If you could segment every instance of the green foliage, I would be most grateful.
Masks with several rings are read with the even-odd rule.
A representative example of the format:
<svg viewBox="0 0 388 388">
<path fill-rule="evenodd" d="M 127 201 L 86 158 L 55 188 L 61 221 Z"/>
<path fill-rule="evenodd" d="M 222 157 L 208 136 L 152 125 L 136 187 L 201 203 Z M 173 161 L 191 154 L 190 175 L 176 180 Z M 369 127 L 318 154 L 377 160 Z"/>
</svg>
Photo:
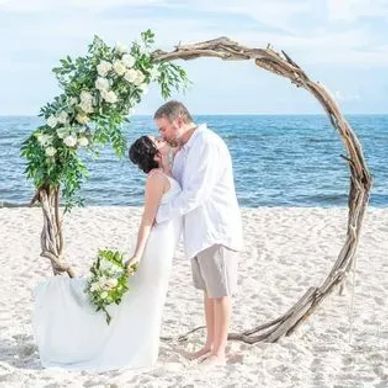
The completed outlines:
<svg viewBox="0 0 388 388">
<path fill-rule="evenodd" d="M 122 157 L 127 147 L 126 140 L 121 130 L 122 125 L 132 110 L 142 99 L 150 83 L 155 82 L 159 85 L 163 98 L 168 98 L 174 90 L 184 90 L 189 84 L 185 70 L 178 65 L 167 62 L 154 62 L 150 50 L 154 40 L 154 33 L 149 29 L 141 33 L 140 41 L 135 41 L 129 46 L 117 45 L 112 48 L 96 35 L 85 56 L 74 58 L 67 56 L 60 60 L 60 65 L 52 69 L 63 92 L 41 108 L 40 115 L 46 122 L 39 127 L 22 143 L 21 154 L 26 160 L 25 172 L 27 179 L 31 180 L 37 189 L 44 187 L 63 187 L 62 193 L 65 204 L 65 211 L 69 211 L 75 205 L 83 205 L 83 200 L 79 195 L 79 190 L 88 175 L 87 169 L 80 158 L 79 152 L 82 147 L 94 157 L 98 157 L 100 148 L 110 143 L 117 157 Z"/>
<path fill-rule="evenodd" d="M 161 88 L 161 93 L 163 98 L 166 99 L 172 94 L 173 89 L 180 91 L 184 90 L 191 84 L 187 77 L 185 70 L 179 66 L 175 64 L 168 62 L 162 62 L 160 65 L 160 74 L 158 78 L 158 81 Z"/>
</svg>

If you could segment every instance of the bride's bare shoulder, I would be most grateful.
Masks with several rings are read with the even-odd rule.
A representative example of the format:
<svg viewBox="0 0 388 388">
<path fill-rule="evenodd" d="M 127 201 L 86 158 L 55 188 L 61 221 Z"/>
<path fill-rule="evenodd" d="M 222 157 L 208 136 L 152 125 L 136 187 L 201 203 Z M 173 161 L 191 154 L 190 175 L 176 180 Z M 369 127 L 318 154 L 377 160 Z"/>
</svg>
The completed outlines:
<svg viewBox="0 0 388 388">
<path fill-rule="evenodd" d="M 149 171 L 147 175 L 147 180 L 150 179 L 155 179 L 155 177 L 161 178 L 162 176 L 163 178 L 165 174 L 161 168 L 154 168 Z"/>
<path fill-rule="evenodd" d="M 170 185 L 170 183 L 166 175 L 163 171 L 163 170 L 159 168 L 155 168 L 150 171 L 147 176 L 147 181 L 146 185 L 149 186 L 153 186 L 162 185 L 163 189 L 164 192 L 168 190 Z"/>
</svg>

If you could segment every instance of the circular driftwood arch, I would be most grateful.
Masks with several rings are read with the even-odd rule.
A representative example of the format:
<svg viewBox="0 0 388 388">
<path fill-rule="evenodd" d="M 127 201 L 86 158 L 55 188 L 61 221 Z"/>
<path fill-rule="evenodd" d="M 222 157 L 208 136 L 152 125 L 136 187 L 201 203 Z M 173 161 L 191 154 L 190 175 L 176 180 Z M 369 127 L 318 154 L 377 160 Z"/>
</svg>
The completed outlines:
<svg viewBox="0 0 388 388">
<path fill-rule="evenodd" d="M 319 287 L 309 287 L 305 293 L 289 310 L 279 317 L 271 321 L 247 330 L 242 333 L 230 333 L 229 339 L 243 341 L 250 344 L 262 341 L 269 342 L 275 342 L 284 335 L 290 335 L 317 307 L 333 290 L 336 286 L 340 286 L 340 295 L 343 290 L 344 280 L 352 268 L 355 272 L 355 255 L 358 244 L 362 222 L 369 198 L 372 180 L 365 161 L 359 140 L 341 112 L 335 100 L 324 86 L 318 82 L 313 82 L 299 66 L 282 50 L 282 55 L 276 52 L 269 46 L 265 49 L 245 47 L 225 37 L 187 45 L 178 45 L 174 51 L 166 52 L 159 50 L 152 53 L 152 57 L 155 62 L 170 61 L 178 59 L 188 60 L 203 57 L 214 57 L 226 60 L 253 60 L 257 66 L 269 71 L 287 78 L 298 87 L 302 87 L 312 93 L 326 111 L 333 126 L 338 131 L 348 155 L 341 155 L 348 163 L 350 171 L 350 188 L 348 202 L 348 222 L 346 239 L 330 272 Z M 31 207 L 37 200 L 41 203 L 43 214 L 43 227 L 41 235 L 41 256 L 48 258 L 52 264 L 54 275 L 66 273 L 71 277 L 75 276 L 74 270 L 66 261 L 63 256 L 64 244 L 62 233 L 62 218 L 59 211 L 59 200 L 60 190 L 59 186 L 44 185 L 39 187 L 30 204 Z M 198 327 L 185 334 L 178 337 L 178 341 L 185 341 L 191 333 L 204 327 Z M 162 337 L 166 340 L 172 340 L 177 338 Z"/>
<path fill-rule="evenodd" d="M 269 342 L 275 342 L 284 335 L 290 335 L 319 305 L 333 290 L 336 286 L 340 286 L 340 295 L 343 290 L 344 281 L 351 268 L 355 272 L 355 255 L 357 248 L 364 214 L 368 203 L 372 179 L 367 167 L 359 140 L 349 124 L 342 114 L 338 105 L 327 89 L 321 83 L 312 81 L 300 67 L 283 51 L 281 56 L 268 45 L 266 49 L 244 47 L 224 36 L 216 39 L 192 44 L 177 46 L 174 51 L 168 52 L 157 50 L 152 54 L 155 61 L 170 61 L 178 59 L 189 60 L 202 57 L 215 57 L 224 60 L 253 60 L 258 67 L 287 78 L 298 87 L 302 87 L 311 93 L 319 102 L 327 113 L 332 124 L 339 134 L 347 152 L 347 156 L 341 155 L 348 163 L 350 171 L 350 188 L 348 200 L 348 222 L 346 239 L 330 272 L 319 287 L 310 287 L 304 294 L 291 308 L 278 318 L 240 333 L 229 333 L 229 339 L 243 341 L 251 344 L 262 341 Z M 190 334 L 205 327 L 201 326 L 185 334 L 178 337 L 178 341 L 185 341 Z M 175 340 L 175 337 L 163 337 L 164 340 Z"/>
</svg>

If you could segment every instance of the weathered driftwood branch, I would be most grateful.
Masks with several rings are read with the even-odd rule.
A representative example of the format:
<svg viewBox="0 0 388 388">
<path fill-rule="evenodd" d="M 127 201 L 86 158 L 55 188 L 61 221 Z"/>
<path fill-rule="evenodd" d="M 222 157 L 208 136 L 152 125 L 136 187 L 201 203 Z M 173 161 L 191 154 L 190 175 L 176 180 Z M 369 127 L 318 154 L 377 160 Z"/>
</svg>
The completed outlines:
<svg viewBox="0 0 388 388">
<path fill-rule="evenodd" d="M 321 83 L 312 81 L 300 67 L 283 51 L 281 55 L 273 50 L 269 45 L 264 49 L 246 47 L 225 37 L 192 44 L 178 45 L 174 51 L 166 52 L 158 50 L 153 53 L 154 59 L 158 61 L 170 61 L 179 59 L 188 60 L 203 57 L 213 57 L 225 60 L 253 60 L 257 66 L 276 74 L 288 78 L 292 83 L 309 91 L 319 102 L 328 115 L 333 126 L 340 136 L 348 155 L 344 157 L 348 162 L 350 171 L 350 187 L 348 203 L 348 224 L 345 242 L 331 271 L 319 287 L 310 287 L 304 295 L 282 316 L 272 321 L 247 330 L 241 333 L 230 333 L 229 339 L 243 341 L 247 343 L 266 342 L 275 342 L 284 335 L 289 335 L 310 316 L 321 303 L 338 285 L 342 294 L 344 281 L 351 268 L 355 271 L 355 255 L 359 240 L 362 222 L 369 198 L 372 180 L 364 158 L 361 146 L 356 135 L 342 114 L 338 105 L 330 93 Z M 178 337 L 163 337 L 162 340 L 171 340 L 186 341 L 189 335 L 204 327 L 198 327 L 185 334 Z"/>
<path fill-rule="evenodd" d="M 63 238 L 62 221 L 59 208 L 59 196 L 60 188 L 46 186 L 39 189 L 34 196 L 30 203 L 31 207 L 36 201 L 40 202 L 43 214 L 43 226 L 41 234 L 41 256 L 47 258 L 51 261 L 52 269 L 55 276 L 66 272 L 71 277 L 75 276 L 74 270 L 72 268 L 63 258 L 63 251 L 64 245 Z"/>
</svg>

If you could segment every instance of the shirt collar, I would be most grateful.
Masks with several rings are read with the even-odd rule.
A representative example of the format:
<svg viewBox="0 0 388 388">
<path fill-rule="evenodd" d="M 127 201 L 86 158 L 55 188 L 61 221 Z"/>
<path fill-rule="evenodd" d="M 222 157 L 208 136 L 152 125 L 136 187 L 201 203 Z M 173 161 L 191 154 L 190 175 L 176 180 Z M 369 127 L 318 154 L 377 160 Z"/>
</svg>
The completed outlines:
<svg viewBox="0 0 388 388">
<path fill-rule="evenodd" d="M 207 125 L 208 124 L 204 123 L 199 125 L 198 126 L 194 131 L 188 141 L 182 146 L 182 150 L 186 150 L 190 149 L 194 141 L 194 140 L 198 135 L 201 132 L 205 129 L 206 129 Z"/>
</svg>

